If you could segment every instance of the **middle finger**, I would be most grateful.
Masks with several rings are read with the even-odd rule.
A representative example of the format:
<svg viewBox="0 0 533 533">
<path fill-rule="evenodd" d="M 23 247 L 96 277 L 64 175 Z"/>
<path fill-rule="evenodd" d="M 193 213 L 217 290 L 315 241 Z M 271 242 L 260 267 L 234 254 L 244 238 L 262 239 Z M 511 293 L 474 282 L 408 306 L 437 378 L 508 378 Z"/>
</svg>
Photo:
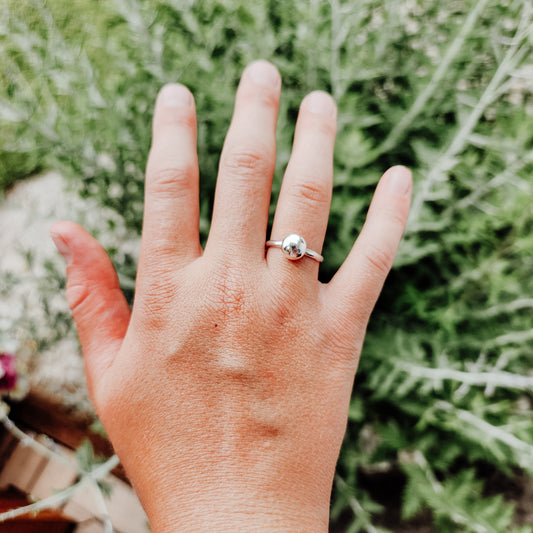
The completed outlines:
<svg viewBox="0 0 533 533">
<path fill-rule="evenodd" d="M 221 156 L 213 212 L 212 224 L 205 252 L 233 253 L 240 254 L 245 250 L 247 260 L 255 258 L 264 261 L 264 249 L 272 180 L 275 163 L 275 134 L 281 86 L 281 78 L 274 66 L 265 61 L 255 61 L 244 71 L 237 93 L 234 113 Z"/>
</svg>

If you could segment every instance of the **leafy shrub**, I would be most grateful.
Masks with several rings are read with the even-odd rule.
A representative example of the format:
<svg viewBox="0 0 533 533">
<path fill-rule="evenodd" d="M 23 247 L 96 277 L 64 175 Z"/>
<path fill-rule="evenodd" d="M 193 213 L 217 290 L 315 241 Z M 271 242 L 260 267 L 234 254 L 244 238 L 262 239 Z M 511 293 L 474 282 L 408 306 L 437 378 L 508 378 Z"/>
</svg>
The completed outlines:
<svg viewBox="0 0 533 533">
<path fill-rule="evenodd" d="M 189 86 L 196 96 L 201 177 L 201 232 L 207 236 L 219 152 L 230 117 L 234 91 L 244 65 L 260 56 L 276 63 L 284 80 L 278 132 L 279 145 L 274 198 L 290 153 L 290 143 L 299 102 L 306 92 L 318 88 L 332 92 L 339 105 L 339 131 L 335 159 L 336 179 L 322 275 L 326 281 L 344 259 L 361 225 L 375 184 L 385 167 L 399 162 L 413 168 L 416 183 L 412 213 L 399 257 L 372 319 L 355 386 L 347 436 L 339 464 L 332 511 L 334 519 L 353 513 L 346 531 L 380 531 L 383 497 L 372 492 L 364 481 L 375 472 L 404 472 L 403 518 L 407 520 L 426 508 L 439 531 L 506 531 L 514 521 L 511 504 L 484 494 L 484 480 L 491 469 L 510 476 L 519 471 L 533 472 L 533 422 L 531 414 L 533 335 L 533 213 L 531 206 L 533 160 L 531 2 L 477 0 L 458 2 L 370 0 L 355 2 L 348 0 L 275 2 L 139 0 L 21 2 L 9 0 L 0 8 L 0 99 L 1 141 L 0 188 L 40 167 L 57 167 L 78 182 L 81 192 L 120 212 L 131 229 L 141 229 L 143 172 L 150 140 L 150 120 L 156 93 L 162 84 L 177 80 Z M 118 264 L 117 269 L 132 277 L 130 265 Z"/>
</svg>

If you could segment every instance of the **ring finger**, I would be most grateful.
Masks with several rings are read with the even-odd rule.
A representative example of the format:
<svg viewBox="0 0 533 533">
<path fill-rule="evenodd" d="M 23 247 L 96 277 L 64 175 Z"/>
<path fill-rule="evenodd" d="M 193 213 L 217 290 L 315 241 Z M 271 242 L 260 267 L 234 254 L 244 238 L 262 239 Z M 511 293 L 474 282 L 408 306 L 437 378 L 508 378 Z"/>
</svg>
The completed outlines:
<svg viewBox="0 0 533 533">
<path fill-rule="evenodd" d="M 322 247 L 328 220 L 331 197 L 333 174 L 333 152 L 336 129 L 336 106 L 330 95 L 320 91 L 316 91 L 306 96 L 300 107 L 291 157 L 283 181 L 277 205 L 271 236 L 272 240 L 282 240 L 289 234 L 299 234 L 306 240 L 307 248 L 320 254 Z M 267 259 L 270 268 L 278 272 L 276 277 L 293 274 L 298 271 L 305 276 L 309 274 L 318 275 L 318 262 L 308 257 L 303 257 L 297 261 L 289 261 L 279 249 L 269 248 Z"/>
</svg>

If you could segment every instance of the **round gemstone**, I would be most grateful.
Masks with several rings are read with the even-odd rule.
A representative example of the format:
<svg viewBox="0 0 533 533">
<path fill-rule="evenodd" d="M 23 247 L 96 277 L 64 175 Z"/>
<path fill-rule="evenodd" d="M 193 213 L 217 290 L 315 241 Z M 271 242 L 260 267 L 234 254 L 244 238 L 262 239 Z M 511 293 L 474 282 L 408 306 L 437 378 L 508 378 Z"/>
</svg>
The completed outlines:
<svg viewBox="0 0 533 533">
<path fill-rule="evenodd" d="M 306 243 L 304 239 L 300 236 L 296 234 L 291 234 L 284 239 L 282 243 L 282 249 L 288 259 L 293 260 L 297 260 L 304 256 L 306 249 Z"/>
</svg>

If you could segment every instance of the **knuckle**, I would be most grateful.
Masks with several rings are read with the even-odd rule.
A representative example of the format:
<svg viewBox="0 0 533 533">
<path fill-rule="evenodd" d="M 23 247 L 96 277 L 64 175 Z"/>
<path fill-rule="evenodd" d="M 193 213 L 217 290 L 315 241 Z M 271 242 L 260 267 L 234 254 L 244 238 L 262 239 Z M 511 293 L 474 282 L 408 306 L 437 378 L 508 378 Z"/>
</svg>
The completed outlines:
<svg viewBox="0 0 533 533">
<path fill-rule="evenodd" d="M 406 221 L 406 215 L 405 211 L 397 209 L 391 208 L 392 209 L 385 210 L 383 214 L 386 219 L 391 223 L 398 228 L 404 228 Z"/>
<path fill-rule="evenodd" d="M 84 302 L 86 302 L 90 297 L 91 291 L 87 284 L 79 283 L 69 283 L 67 287 L 66 295 L 68 304 L 71 310 L 74 314 L 83 307 Z"/>
<path fill-rule="evenodd" d="M 179 109 L 173 108 L 173 112 L 169 113 L 167 107 L 164 114 L 159 115 L 158 120 L 159 124 L 163 129 L 181 127 L 188 129 L 196 128 L 196 116 L 194 110 L 190 109 L 182 108 Z"/>
<path fill-rule="evenodd" d="M 330 190 L 322 183 L 314 179 L 306 179 L 304 175 L 302 180 L 291 187 L 289 194 L 297 201 L 299 205 L 304 204 L 304 207 L 311 208 L 323 208 L 324 206 L 329 207 L 331 195 Z"/>
<path fill-rule="evenodd" d="M 72 283 L 68 283 L 66 294 L 68 304 L 72 312 L 74 318 L 78 324 L 98 316 L 107 311 L 106 303 L 106 299 L 102 297 L 100 291 L 94 288 L 90 280 L 88 282 Z"/>
<path fill-rule="evenodd" d="M 273 169 L 272 161 L 273 159 L 270 148 L 265 147 L 255 146 L 252 148 L 245 147 L 237 149 L 233 149 L 225 153 L 221 161 L 221 171 L 226 174 L 249 179 L 250 178 L 262 177 L 270 173 Z"/>
<path fill-rule="evenodd" d="M 333 139 L 336 135 L 336 123 L 334 119 L 320 115 L 312 118 L 313 124 L 313 129 L 320 138 L 324 139 Z"/>
<path fill-rule="evenodd" d="M 304 113 L 300 113 L 299 120 L 303 128 L 307 129 L 323 139 L 335 139 L 337 129 L 336 120 L 321 114 L 306 112 Z"/>
<path fill-rule="evenodd" d="M 264 107 L 272 110 L 277 111 L 279 103 L 279 96 L 278 92 L 274 89 L 267 89 L 269 90 L 262 91 L 254 97 L 259 100 L 259 104 Z"/>
<path fill-rule="evenodd" d="M 239 89 L 239 98 L 244 104 L 244 112 L 251 106 L 260 106 L 277 111 L 279 103 L 279 91 L 273 87 L 262 86 L 260 87 L 243 84 Z"/>
<path fill-rule="evenodd" d="M 394 259 L 394 255 L 393 251 L 387 248 L 383 248 L 376 246 L 370 246 L 364 253 L 365 258 L 370 267 L 375 270 L 382 276 L 386 276 L 389 272 L 392 266 Z"/>
<path fill-rule="evenodd" d="M 197 173 L 195 165 L 193 163 L 179 167 L 163 167 L 149 172 L 149 185 L 152 193 L 165 195 L 170 194 L 174 197 L 177 195 L 184 196 L 190 193 Z"/>
</svg>

